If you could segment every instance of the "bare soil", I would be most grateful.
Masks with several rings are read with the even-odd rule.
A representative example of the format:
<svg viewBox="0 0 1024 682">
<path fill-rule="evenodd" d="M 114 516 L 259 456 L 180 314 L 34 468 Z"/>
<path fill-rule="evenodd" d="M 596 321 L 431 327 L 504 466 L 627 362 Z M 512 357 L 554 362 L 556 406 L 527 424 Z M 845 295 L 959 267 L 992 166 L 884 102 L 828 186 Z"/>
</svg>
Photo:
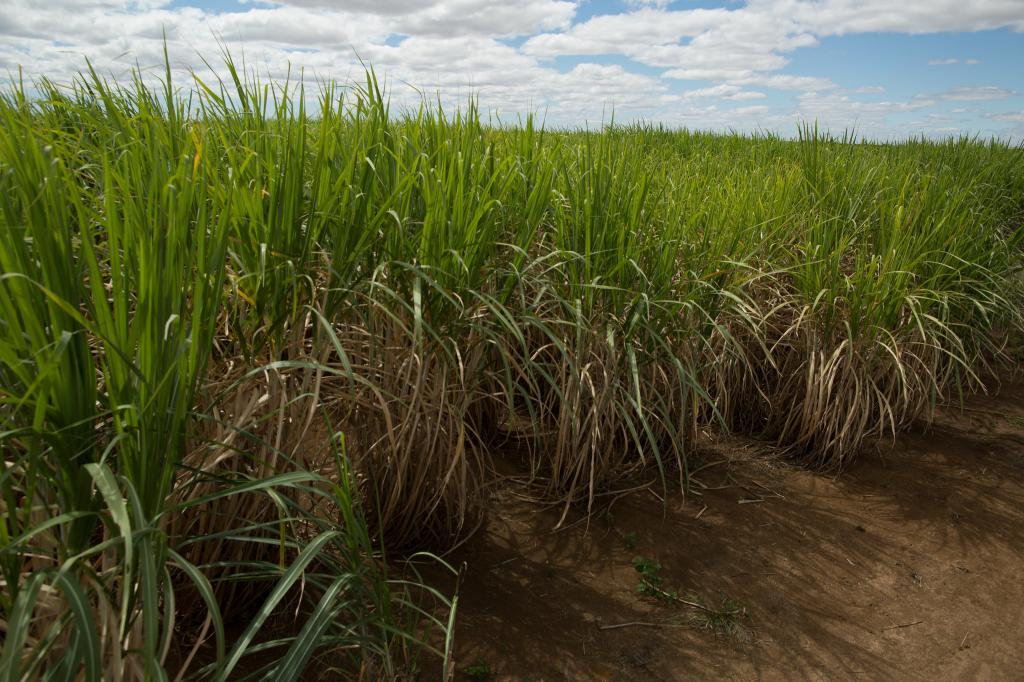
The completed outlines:
<svg viewBox="0 0 1024 682">
<path fill-rule="evenodd" d="M 586 520 L 576 517 L 554 531 L 562 509 L 540 509 L 510 488 L 497 493 L 484 528 L 446 559 L 462 567 L 455 643 L 457 679 L 536 680 L 835 679 L 1024 679 L 1024 383 L 1005 385 L 998 395 L 971 397 L 964 408 L 943 408 L 932 428 L 920 427 L 866 453 L 838 477 L 817 474 L 793 465 L 755 442 L 717 437 L 708 441 L 693 491 L 685 497 L 677 490 L 662 501 L 660 484 L 606 500 L 611 507 Z M 663 585 L 683 598 L 733 613 L 716 619 L 704 610 L 636 593 L 635 556 L 660 563 Z"/>
</svg>

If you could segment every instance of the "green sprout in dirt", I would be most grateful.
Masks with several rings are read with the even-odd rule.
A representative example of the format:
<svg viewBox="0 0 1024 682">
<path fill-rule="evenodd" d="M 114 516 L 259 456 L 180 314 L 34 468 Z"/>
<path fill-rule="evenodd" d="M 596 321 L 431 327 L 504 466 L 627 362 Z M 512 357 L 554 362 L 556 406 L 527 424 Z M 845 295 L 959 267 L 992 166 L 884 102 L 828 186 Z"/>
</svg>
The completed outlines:
<svg viewBox="0 0 1024 682">
<path fill-rule="evenodd" d="M 479 659 L 475 663 L 466 667 L 463 671 L 466 676 L 475 681 L 482 682 L 492 679 L 494 674 L 489 664 Z"/>
<path fill-rule="evenodd" d="M 698 596 L 689 595 L 683 599 L 677 590 L 666 587 L 661 573 L 662 567 L 660 563 L 646 557 L 638 556 L 633 559 L 633 566 L 641 577 L 635 589 L 640 594 L 651 597 L 666 603 L 679 604 L 693 608 L 697 611 L 692 620 L 693 625 L 702 629 L 712 630 L 719 634 L 739 636 L 744 630 L 740 620 L 747 615 L 746 608 L 734 600 L 723 595 L 721 603 L 718 607 L 710 606 Z"/>
<path fill-rule="evenodd" d="M 633 566 L 640 576 L 640 580 L 636 586 L 637 593 L 655 598 L 662 601 L 671 602 L 679 599 L 678 592 L 666 589 L 661 574 L 662 567 L 660 563 L 642 556 L 636 556 L 633 561 Z"/>
</svg>

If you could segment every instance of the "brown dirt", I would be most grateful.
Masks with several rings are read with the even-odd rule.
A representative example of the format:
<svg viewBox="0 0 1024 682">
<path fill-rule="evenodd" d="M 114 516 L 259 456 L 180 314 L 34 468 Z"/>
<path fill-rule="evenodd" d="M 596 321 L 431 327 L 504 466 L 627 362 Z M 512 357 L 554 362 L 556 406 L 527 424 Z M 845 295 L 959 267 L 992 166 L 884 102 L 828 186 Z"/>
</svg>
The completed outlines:
<svg viewBox="0 0 1024 682">
<path fill-rule="evenodd" d="M 472 679 L 464 669 L 480 662 L 499 680 L 849 679 L 1022 679 L 1024 660 L 1024 384 L 1006 385 L 998 396 L 970 398 L 967 410 L 943 409 L 931 430 L 917 429 L 863 455 L 837 479 L 791 466 L 753 442 L 718 438 L 702 461 L 729 460 L 700 470 L 692 495 L 671 494 L 663 505 L 658 486 L 618 497 L 607 512 L 554 532 L 561 509 L 542 510 L 507 490 L 493 501 L 486 526 L 447 560 L 464 567 L 460 585 L 456 649 L 457 679 Z M 665 587 L 717 607 L 727 598 L 744 610 L 715 630 L 690 606 L 662 603 L 634 591 L 639 577 L 631 562 L 636 555 L 660 562 Z"/>
</svg>

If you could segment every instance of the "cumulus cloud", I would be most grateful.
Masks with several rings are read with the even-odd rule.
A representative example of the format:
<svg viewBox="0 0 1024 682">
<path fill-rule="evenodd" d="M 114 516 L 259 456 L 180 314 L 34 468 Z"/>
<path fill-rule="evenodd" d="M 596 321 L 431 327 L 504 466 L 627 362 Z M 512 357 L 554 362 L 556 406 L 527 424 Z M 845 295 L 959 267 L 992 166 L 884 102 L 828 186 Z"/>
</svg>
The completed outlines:
<svg viewBox="0 0 1024 682">
<path fill-rule="evenodd" d="M 751 77 L 757 73 L 778 71 L 789 63 L 785 54 L 799 48 L 817 45 L 817 38 L 806 31 L 784 13 L 760 11 L 752 5 L 738 9 L 713 9 L 673 10 L 643 9 L 622 14 L 597 16 L 574 25 L 567 31 L 543 34 L 529 39 L 522 48 L 525 52 L 539 58 L 572 55 L 622 54 L 644 65 L 666 69 L 665 76 L 676 79 L 731 80 Z"/>
</svg>

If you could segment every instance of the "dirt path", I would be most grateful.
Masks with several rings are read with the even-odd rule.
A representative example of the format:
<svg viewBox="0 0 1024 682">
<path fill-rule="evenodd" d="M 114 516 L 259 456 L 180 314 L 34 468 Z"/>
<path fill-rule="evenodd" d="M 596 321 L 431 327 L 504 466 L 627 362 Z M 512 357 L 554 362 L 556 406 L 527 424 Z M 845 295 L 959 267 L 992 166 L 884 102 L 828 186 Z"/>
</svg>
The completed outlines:
<svg viewBox="0 0 1024 682">
<path fill-rule="evenodd" d="M 568 680 L 805 679 L 1024 679 L 1024 385 L 1005 386 L 998 397 L 971 398 L 968 411 L 945 410 L 931 431 L 901 435 L 893 446 L 866 453 L 837 480 L 781 463 L 741 441 L 715 444 L 717 451 L 733 460 L 700 471 L 701 495 L 670 495 L 666 506 L 647 490 L 620 497 L 606 515 L 555 533 L 558 510 L 540 511 L 508 494 L 494 503 L 487 526 L 448 560 L 467 564 L 462 580 L 456 644 L 458 670 L 478 664 L 479 679 Z M 640 577 L 631 562 L 638 556 L 660 563 L 663 586 L 714 607 L 741 610 L 712 624 L 706 612 L 679 604 L 666 604 L 634 591 Z"/>
</svg>

